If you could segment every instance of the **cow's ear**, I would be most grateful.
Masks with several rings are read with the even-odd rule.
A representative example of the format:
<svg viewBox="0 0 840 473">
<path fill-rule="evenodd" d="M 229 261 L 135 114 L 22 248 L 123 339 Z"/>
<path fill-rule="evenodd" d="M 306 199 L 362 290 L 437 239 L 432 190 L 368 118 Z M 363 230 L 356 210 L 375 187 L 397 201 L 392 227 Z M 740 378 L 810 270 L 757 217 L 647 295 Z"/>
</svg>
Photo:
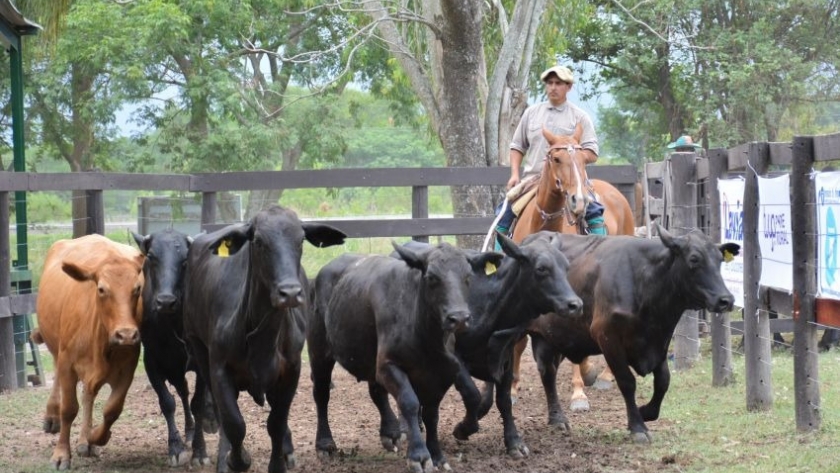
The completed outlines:
<svg viewBox="0 0 840 473">
<path fill-rule="evenodd" d="M 486 252 L 475 255 L 471 255 L 467 257 L 468 261 L 472 268 L 474 273 L 478 273 L 482 272 L 489 276 L 496 272 L 497 269 L 500 265 L 504 257 L 502 254 L 494 252 Z"/>
<path fill-rule="evenodd" d="M 730 261 L 733 257 L 738 255 L 740 252 L 740 245 L 730 242 L 719 245 L 719 248 L 724 257 L 724 259 L 726 262 Z"/>
<path fill-rule="evenodd" d="M 520 249 L 518 245 L 511 239 L 501 233 L 497 232 L 496 236 L 500 244 L 502 251 L 507 255 L 512 257 L 516 259 L 520 259 L 523 257 Z"/>
<path fill-rule="evenodd" d="M 216 239 L 209 244 L 209 248 L 212 253 L 221 257 L 227 257 L 240 251 L 245 244 L 253 237 L 253 227 L 250 222 L 245 224 L 230 226 L 227 230 L 216 235 Z"/>
<path fill-rule="evenodd" d="M 425 272 L 426 268 L 426 255 L 429 254 L 425 251 L 422 252 L 413 250 L 404 246 L 398 244 L 392 240 L 391 243 L 401 260 L 405 261 L 408 266 Z"/>
<path fill-rule="evenodd" d="M 82 282 L 90 280 L 94 278 L 94 273 L 88 269 L 84 267 L 72 262 L 64 261 L 62 264 L 62 270 L 69 276 L 78 281 Z"/>
<path fill-rule="evenodd" d="M 301 223 L 305 234 L 305 238 L 313 245 L 320 248 L 343 244 L 347 234 L 331 226 L 323 224 L 307 223 Z"/>
<path fill-rule="evenodd" d="M 151 236 L 144 236 L 137 233 L 133 231 L 131 231 L 132 236 L 134 240 L 141 252 L 145 255 L 147 255 L 151 242 Z"/>
</svg>

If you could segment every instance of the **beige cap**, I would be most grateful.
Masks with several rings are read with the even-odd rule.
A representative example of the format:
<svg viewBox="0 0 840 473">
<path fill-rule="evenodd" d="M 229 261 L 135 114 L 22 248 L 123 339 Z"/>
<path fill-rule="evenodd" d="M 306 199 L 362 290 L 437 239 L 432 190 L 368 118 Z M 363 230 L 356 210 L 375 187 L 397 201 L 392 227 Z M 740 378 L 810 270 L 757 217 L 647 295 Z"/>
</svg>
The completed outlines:
<svg viewBox="0 0 840 473">
<path fill-rule="evenodd" d="M 554 73 L 561 81 L 569 83 L 574 83 L 574 76 L 571 70 L 564 66 L 555 66 L 545 70 L 540 76 L 541 81 L 545 81 L 550 74 Z"/>
</svg>

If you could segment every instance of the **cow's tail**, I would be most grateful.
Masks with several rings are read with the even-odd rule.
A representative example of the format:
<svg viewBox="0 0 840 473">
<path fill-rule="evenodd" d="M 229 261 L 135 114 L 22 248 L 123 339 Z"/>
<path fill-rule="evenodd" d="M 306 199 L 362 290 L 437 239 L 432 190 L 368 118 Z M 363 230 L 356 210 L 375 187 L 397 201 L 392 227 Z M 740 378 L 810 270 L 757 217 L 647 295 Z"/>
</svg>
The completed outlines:
<svg viewBox="0 0 840 473">
<path fill-rule="evenodd" d="M 30 340 L 36 344 L 43 344 L 44 340 L 41 334 L 39 329 L 35 328 L 32 332 L 30 336 Z"/>
</svg>

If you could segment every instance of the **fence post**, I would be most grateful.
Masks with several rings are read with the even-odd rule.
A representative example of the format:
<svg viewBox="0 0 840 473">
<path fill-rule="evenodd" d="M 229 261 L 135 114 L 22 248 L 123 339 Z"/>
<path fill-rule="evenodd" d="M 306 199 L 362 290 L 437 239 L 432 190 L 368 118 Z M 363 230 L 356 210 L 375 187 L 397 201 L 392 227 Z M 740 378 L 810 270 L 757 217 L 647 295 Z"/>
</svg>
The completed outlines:
<svg viewBox="0 0 840 473">
<path fill-rule="evenodd" d="M 217 192 L 203 192 L 202 195 L 201 220 L 201 225 L 202 229 L 206 225 L 210 225 L 214 224 L 216 220 L 217 196 Z"/>
<path fill-rule="evenodd" d="M 814 216 L 816 201 L 814 183 L 810 176 L 814 158 L 813 137 L 795 137 L 793 143 L 793 154 L 790 184 L 791 188 L 793 265 L 794 313 L 798 302 L 798 317 L 795 317 L 794 340 L 794 378 L 796 425 L 799 431 L 818 430 L 821 424 L 819 378 L 819 363 L 817 343 L 817 327 L 815 323 L 815 304 L 814 295 L 817 290 L 816 274 L 815 239 L 820 237 Z"/>
<path fill-rule="evenodd" d="M 716 387 L 727 386 L 733 381 L 731 342 L 732 338 L 730 325 L 731 319 L 730 312 L 724 313 L 710 313 L 710 331 L 713 372 L 712 385 Z M 723 178 L 728 172 L 728 154 L 726 149 L 713 149 L 708 151 L 709 169 L 709 176 L 707 184 L 709 208 L 710 237 L 717 243 L 721 243 L 720 238 L 721 233 L 720 198 L 718 187 L 718 179 Z"/>
<path fill-rule="evenodd" d="M 428 186 L 414 186 L 412 189 L 412 219 L 428 219 L 429 215 L 428 208 Z M 429 236 L 413 236 L 412 239 L 419 242 L 429 242 Z"/>
<path fill-rule="evenodd" d="M 0 392 L 17 389 L 18 385 L 16 373 L 16 357 L 14 339 L 13 317 L 0 317 Z M 10 268 L 11 264 L 10 255 L 10 237 L 8 231 L 1 231 L 0 236 L 0 297 L 9 297 L 11 290 L 10 285 L 11 281 Z M 0 193 L 0 228 L 8 229 L 10 224 L 9 203 L 9 193 L 4 191 Z"/>
<path fill-rule="evenodd" d="M 746 386 L 746 404 L 749 411 L 768 410 L 772 408 L 773 400 L 771 369 L 771 335 L 768 315 L 759 310 L 759 289 L 762 263 L 758 237 L 758 222 L 760 211 L 758 197 L 758 176 L 766 173 L 769 165 L 768 147 L 766 143 L 753 142 L 749 144 L 748 165 L 745 178 L 743 227 L 744 239 L 743 257 L 744 261 L 744 339 Z"/>
<path fill-rule="evenodd" d="M 87 225 L 86 234 L 95 234 L 105 235 L 104 214 L 103 190 L 86 190 Z"/>
<path fill-rule="evenodd" d="M 670 161 L 669 185 L 671 189 L 672 202 L 669 206 L 670 219 L 670 230 L 679 229 L 680 236 L 691 229 L 696 228 L 697 216 L 697 194 L 695 185 L 697 180 L 696 165 L 696 155 L 692 152 L 679 152 L 671 154 Z M 675 329 L 674 336 L 674 370 L 683 370 L 691 368 L 699 357 L 699 344 L 698 311 L 690 310 L 684 312 Z"/>
</svg>

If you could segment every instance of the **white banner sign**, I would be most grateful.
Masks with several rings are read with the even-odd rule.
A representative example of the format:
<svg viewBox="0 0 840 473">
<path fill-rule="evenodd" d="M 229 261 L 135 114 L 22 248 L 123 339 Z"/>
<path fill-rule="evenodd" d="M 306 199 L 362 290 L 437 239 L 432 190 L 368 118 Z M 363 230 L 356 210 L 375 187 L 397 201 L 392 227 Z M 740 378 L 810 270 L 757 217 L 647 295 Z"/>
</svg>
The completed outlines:
<svg viewBox="0 0 840 473">
<path fill-rule="evenodd" d="M 760 284 L 767 287 L 772 287 L 792 292 L 793 288 L 792 272 L 793 266 L 793 257 L 791 231 L 791 215 L 789 185 L 790 179 L 788 174 L 771 179 L 758 177 L 759 195 L 760 206 L 758 239 L 761 252 L 761 271 Z"/>
<path fill-rule="evenodd" d="M 840 232 L 840 172 L 824 172 L 816 175 L 815 182 L 818 226 L 818 245 L 817 264 L 819 291 L 821 297 L 840 300 L 840 271 L 838 271 L 838 253 L 840 249 L 838 240 Z"/>
<path fill-rule="evenodd" d="M 735 305 L 744 308 L 743 270 L 743 207 L 744 181 L 740 179 L 722 180 L 718 179 L 718 189 L 720 197 L 721 233 L 720 243 L 726 243 L 730 242 L 739 244 L 742 249 L 741 254 L 737 255 L 732 261 L 721 265 L 721 273 L 727 288 L 735 298 Z"/>
</svg>

